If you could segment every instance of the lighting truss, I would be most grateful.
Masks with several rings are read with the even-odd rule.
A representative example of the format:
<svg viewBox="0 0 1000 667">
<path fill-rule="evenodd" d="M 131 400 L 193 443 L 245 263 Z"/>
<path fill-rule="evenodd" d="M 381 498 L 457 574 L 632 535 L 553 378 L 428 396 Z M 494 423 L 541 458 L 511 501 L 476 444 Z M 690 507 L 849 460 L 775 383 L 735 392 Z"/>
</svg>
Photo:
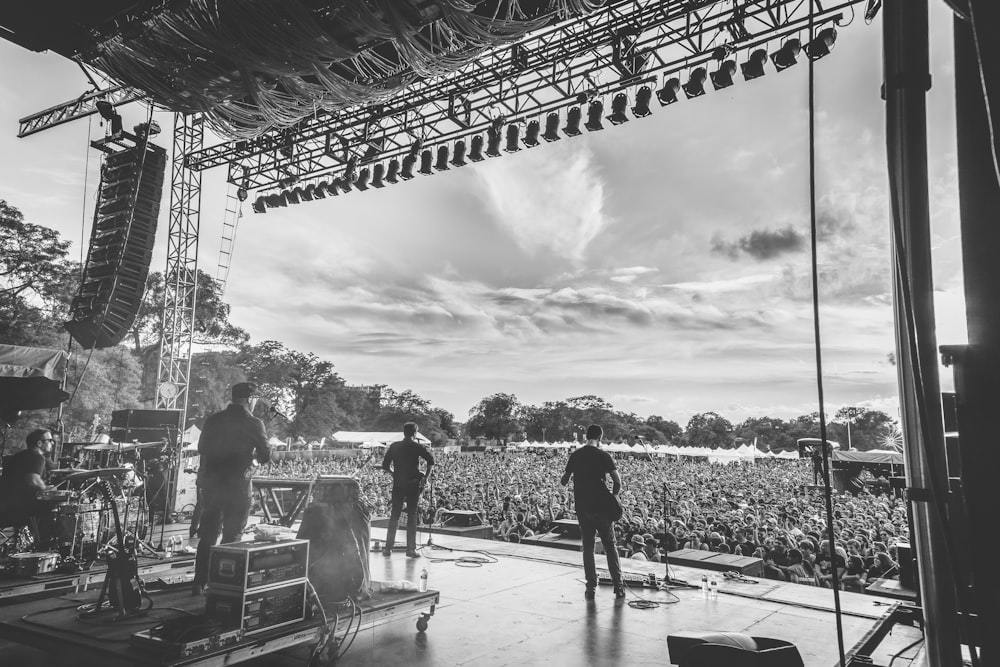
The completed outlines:
<svg viewBox="0 0 1000 667">
<path fill-rule="evenodd" d="M 322 114 L 284 130 L 268 132 L 255 139 L 226 142 L 188 154 L 186 163 L 193 171 L 228 165 L 228 180 L 249 190 L 286 188 L 312 180 L 340 178 L 349 168 L 405 159 L 415 145 L 435 153 L 445 145 L 453 155 L 456 141 L 487 135 L 491 128 L 539 121 L 544 127 L 547 115 L 579 106 L 585 111 L 593 100 L 603 100 L 607 111 L 614 95 L 623 91 L 634 101 L 636 90 L 645 85 L 657 91 L 663 81 L 701 66 L 714 68 L 713 53 L 724 45 L 733 58 L 760 48 L 775 50 L 785 38 L 798 37 L 808 42 L 810 0 L 692 1 L 625 0 L 611 3 L 596 12 L 538 31 L 510 46 L 494 50 L 449 75 L 418 83 L 382 104 L 361 106 L 334 114 Z M 812 0 L 814 30 L 839 23 L 844 13 L 862 0 L 848 0 L 824 5 Z"/>
<path fill-rule="evenodd" d="M 61 104 L 23 118 L 19 120 L 18 138 L 22 138 L 42 131 L 46 129 L 97 113 L 97 101 L 107 101 L 115 107 L 147 97 L 146 93 L 135 88 L 121 85 L 116 85 L 106 89 L 85 94 L 73 101 Z"/>
</svg>

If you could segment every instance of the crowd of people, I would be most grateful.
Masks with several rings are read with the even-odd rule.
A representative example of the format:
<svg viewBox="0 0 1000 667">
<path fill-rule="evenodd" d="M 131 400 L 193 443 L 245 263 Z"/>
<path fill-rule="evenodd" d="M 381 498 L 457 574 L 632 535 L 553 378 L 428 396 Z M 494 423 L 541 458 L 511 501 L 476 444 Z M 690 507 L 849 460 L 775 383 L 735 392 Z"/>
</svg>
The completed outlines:
<svg viewBox="0 0 1000 667">
<path fill-rule="evenodd" d="M 830 553 L 823 493 L 812 489 L 813 471 L 810 460 L 780 460 L 741 464 L 715 464 L 691 459 L 639 458 L 629 456 L 615 460 L 623 483 L 620 499 L 624 514 L 614 527 L 620 556 L 662 563 L 666 553 L 679 549 L 701 549 L 754 557 L 764 560 L 765 577 L 819 586 L 831 586 L 835 567 L 842 589 L 861 591 L 872 578 L 898 578 L 896 544 L 909 539 L 905 501 L 890 494 L 834 495 L 834 553 Z M 443 513 L 450 510 L 474 511 L 493 528 L 494 539 L 517 541 L 547 532 L 555 521 L 576 518 L 572 488 L 559 485 L 568 458 L 564 452 L 489 452 L 477 453 L 434 453 L 434 471 L 427 490 L 420 498 L 420 525 L 441 523 Z M 284 458 L 256 471 L 259 476 L 309 478 L 322 474 L 351 475 L 357 478 L 376 518 L 389 515 L 391 480 L 381 469 L 381 453 L 318 461 Z"/>
</svg>

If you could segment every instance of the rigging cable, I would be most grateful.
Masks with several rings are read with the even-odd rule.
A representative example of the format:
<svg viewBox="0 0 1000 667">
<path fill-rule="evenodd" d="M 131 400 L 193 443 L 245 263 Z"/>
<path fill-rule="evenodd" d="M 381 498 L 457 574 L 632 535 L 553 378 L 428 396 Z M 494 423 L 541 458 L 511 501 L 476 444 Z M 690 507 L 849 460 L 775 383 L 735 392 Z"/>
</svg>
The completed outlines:
<svg viewBox="0 0 1000 667">
<path fill-rule="evenodd" d="M 814 61 L 807 53 L 808 69 L 808 161 L 810 224 L 811 273 L 817 393 L 822 457 L 827 531 L 831 567 L 839 658 L 841 667 L 846 666 L 842 612 L 839 591 L 839 578 L 835 537 L 833 527 L 833 511 L 828 450 L 827 427 L 824 405 L 821 335 L 819 304 L 818 258 L 817 247 L 818 232 L 816 208 L 815 127 L 815 84 Z M 815 6 L 810 2 L 808 31 L 810 40 L 815 39 Z"/>
</svg>

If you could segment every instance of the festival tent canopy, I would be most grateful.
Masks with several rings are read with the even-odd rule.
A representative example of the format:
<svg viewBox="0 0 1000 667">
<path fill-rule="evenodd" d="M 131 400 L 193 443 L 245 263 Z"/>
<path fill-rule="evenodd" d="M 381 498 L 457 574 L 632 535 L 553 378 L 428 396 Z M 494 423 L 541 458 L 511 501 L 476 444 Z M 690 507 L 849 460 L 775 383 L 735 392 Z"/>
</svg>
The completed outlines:
<svg viewBox="0 0 1000 667">
<path fill-rule="evenodd" d="M 347 444 L 360 445 L 371 442 L 375 442 L 387 445 L 403 439 L 402 431 L 382 432 L 366 432 L 338 431 L 331 436 L 334 441 L 341 444 Z M 418 432 L 414 435 L 414 440 L 423 444 L 429 445 L 431 441 Z"/>
<path fill-rule="evenodd" d="M 184 432 L 183 441 L 185 443 L 195 444 L 196 446 L 201 434 L 201 431 L 196 425 L 192 425 Z"/>
<path fill-rule="evenodd" d="M 831 455 L 831 460 L 837 462 L 842 462 L 872 464 L 881 464 L 904 465 L 904 458 L 902 454 L 898 452 L 890 450 L 875 450 L 863 451 L 851 450 L 849 451 L 833 451 Z"/>
</svg>

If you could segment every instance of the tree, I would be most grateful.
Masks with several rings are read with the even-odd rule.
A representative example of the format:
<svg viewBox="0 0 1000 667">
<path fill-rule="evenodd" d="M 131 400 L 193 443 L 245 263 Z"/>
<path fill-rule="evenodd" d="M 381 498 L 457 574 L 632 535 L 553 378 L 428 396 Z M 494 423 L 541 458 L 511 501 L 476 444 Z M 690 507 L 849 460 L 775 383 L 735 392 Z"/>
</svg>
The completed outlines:
<svg viewBox="0 0 1000 667">
<path fill-rule="evenodd" d="M 518 433 L 523 429 L 518 417 L 520 413 L 521 404 L 513 394 L 498 393 L 483 399 L 469 411 L 470 419 L 466 424 L 470 437 L 487 437 L 498 441 L 507 439 L 511 433 Z"/>
<path fill-rule="evenodd" d="M 222 344 L 234 347 L 246 344 L 249 339 L 249 333 L 229 322 L 230 306 L 222 300 L 222 285 L 210 275 L 199 269 L 197 283 L 197 295 L 193 333 L 197 342 Z M 165 289 L 164 274 L 160 272 L 152 272 L 147 279 L 145 293 L 131 332 L 135 352 L 139 353 L 146 346 L 158 343 L 162 335 L 162 313 Z"/>
<path fill-rule="evenodd" d="M 47 228 L 25 222 L 19 210 L 0 199 L 0 340 L 16 345 L 61 347 L 63 338 L 61 325 L 68 315 L 68 306 L 79 283 L 77 264 L 65 260 L 71 242 L 60 240 L 58 233 Z"/>
<path fill-rule="evenodd" d="M 691 417 L 685 430 L 686 441 L 689 446 L 696 446 L 717 448 L 733 448 L 733 427 L 729 421 L 714 412 L 705 412 L 707 413 L 696 414 Z"/>
<path fill-rule="evenodd" d="M 886 413 L 861 407 L 844 407 L 839 410 L 834 417 L 837 432 L 845 449 L 849 443 L 852 448 L 862 451 L 884 448 L 887 436 L 894 434 L 897 428 L 896 422 Z M 848 423 L 850 431 L 848 440 Z"/>
<path fill-rule="evenodd" d="M 796 444 L 795 439 L 790 435 L 788 423 L 781 419 L 768 417 L 747 418 L 735 428 L 734 435 L 738 438 L 752 444 L 756 441 L 759 447 L 766 447 L 773 451 L 795 450 Z"/>
<path fill-rule="evenodd" d="M 666 420 L 661 417 L 656 415 L 652 415 L 645 420 L 645 425 L 653 430 L 661 436 L 656 438 L 659 441 L 669 443 L 679 441 L 683 435 L 683 431 L 681 427 L 677 422 L 670 420 Z"/>
</svg>

